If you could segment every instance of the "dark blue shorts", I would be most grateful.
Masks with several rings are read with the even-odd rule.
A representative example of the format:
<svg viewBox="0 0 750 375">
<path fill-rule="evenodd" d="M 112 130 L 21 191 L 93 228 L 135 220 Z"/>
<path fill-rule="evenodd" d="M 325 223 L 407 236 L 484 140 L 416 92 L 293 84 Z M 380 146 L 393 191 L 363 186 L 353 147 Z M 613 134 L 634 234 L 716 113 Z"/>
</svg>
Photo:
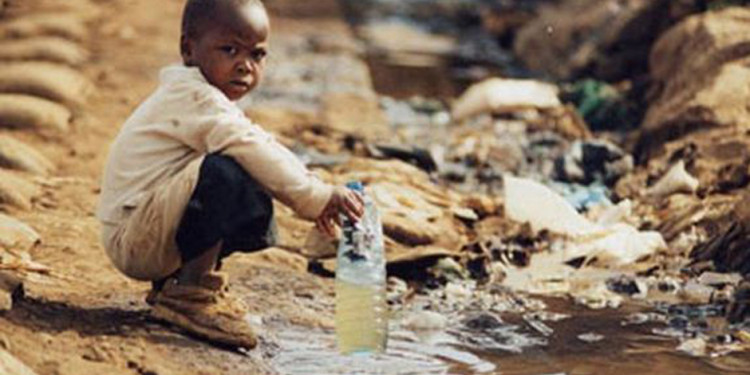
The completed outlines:
<svg viewBox="0 0 750 375">
<path fill-rule="evenodd" d="M 177 231 L 176 242 L 184 263 L 196 258 L 221 241 L 223 244 L 220 259 L 237 251 L 250 252 L 261 250 L 274 245 L 276 241 L 276 227 L 273 217 L 274 212 L 272 198 L 235 160 L 228 156 L 212 154 L 205 157 L 200 169 L 198 181 L 184 213 Z"/>
</svg>

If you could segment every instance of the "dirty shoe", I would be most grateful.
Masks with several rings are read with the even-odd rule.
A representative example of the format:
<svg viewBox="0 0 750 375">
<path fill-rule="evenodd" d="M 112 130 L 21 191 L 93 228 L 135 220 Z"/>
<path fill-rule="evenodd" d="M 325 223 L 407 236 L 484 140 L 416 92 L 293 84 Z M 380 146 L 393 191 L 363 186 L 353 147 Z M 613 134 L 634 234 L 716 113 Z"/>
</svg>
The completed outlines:
<svg viewBox="0 0 750 375">
<path fill-rule="evenodd" d="M 225 273 L 217 272 L 211 272 L 201 276 L 199 283 L 202 287 L 206 288 L 213 291 L 226 293 L 228 290 L 228 277 Z"/>
<path fill-rule="evenodd" d="M 157 318 L 166 321 L 195 335 L 217 344 L 251 349 L 257 345 L 257 338 L 252 328 L 245 318 L 247 310 L 244 304 L 238 299 L 224 292 L 220 292 L 201 286 L 179 285 L 176 280 L 170 279 L 156 296 L 154 305 L 152 309 L 152 315 Z M 211 286 L 217 286 L 217 283 L 210 283 Z"/>
</svg>

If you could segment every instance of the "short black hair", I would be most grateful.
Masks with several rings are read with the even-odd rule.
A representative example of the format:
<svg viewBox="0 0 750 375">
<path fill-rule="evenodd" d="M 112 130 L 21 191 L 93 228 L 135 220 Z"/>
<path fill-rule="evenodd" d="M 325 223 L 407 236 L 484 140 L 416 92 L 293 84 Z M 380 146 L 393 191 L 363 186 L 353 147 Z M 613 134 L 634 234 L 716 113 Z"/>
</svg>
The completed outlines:
<svg viewBox="0 0 750 375">
<path fill-rule="evenodd" d="M 214 21 L 220 8 L 219 5 L 223 5 L 242 6 L 248 4 L 256 4 L 264 7 L 262 0 L 187 0 L 183 13 L 182 26 L 182 34 L 187 37 L 192 38 L 198 37 L 203 31 L 208 22 Z"/>
</svg>

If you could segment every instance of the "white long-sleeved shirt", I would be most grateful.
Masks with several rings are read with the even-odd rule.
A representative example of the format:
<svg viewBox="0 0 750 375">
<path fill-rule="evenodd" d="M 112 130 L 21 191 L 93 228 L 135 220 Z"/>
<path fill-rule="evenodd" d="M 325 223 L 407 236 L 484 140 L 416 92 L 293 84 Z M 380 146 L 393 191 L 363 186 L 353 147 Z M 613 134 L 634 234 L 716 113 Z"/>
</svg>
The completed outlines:
<svg viewBox="0 0 750 375">
<path fill-rule="evenodd" d="M 164 182 L 197 158 L 217 152 L 234 158 L 250 175 L 270 192 L 272 196 L 290 207 L 301 216 L 310 219 L 318 216 L 330 198 L 332 187 L 322 182 L 309 172 L 293 153 L 276 141 L 274 137 L 249 120 L 241 110 L 218 89 L 208 83 L 197 67 L 171 66 L 161 70 L 159 87 L 131 116 L 122 127 L 111 148 L 103 178 L 97 216 L 104 224 L 117 224 L 124 218 L 124 208 L 137 206 L 144 193 Z"/>
</svg>

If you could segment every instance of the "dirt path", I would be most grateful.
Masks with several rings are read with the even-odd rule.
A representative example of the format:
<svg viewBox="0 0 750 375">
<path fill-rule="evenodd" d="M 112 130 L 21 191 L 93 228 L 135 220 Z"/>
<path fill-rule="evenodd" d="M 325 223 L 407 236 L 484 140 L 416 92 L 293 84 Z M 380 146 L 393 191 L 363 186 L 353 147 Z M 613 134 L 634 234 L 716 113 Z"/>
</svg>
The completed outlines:
<svg viewBox="0 0 750 375">
<path fill-rule="evenodd" d="M 51 275 L 34 277 L 26 282 L 27 297 L 15 304 L 13 310 L 0 318 L 0 343 L 41 375 L 130 374 L 223 374 L 274 373 L 269 360 L 276 348 L 273 342 L 273 327 L 291 323 L 330 325 L 331 283 L 306 274 L 257 266 L 252 257 L 238 257 L 227 264 L 238 293 L 245 297 L 269 328 L 261 347 L 248 355 L 216 348 L 173 331 L 149 318 L 143 296 L 149 285 L 134 282 L 122 276 L 112 267 L 99 243 L 99 225 L 94 215 L 98 197 L 99 177 L 107 155 L 108 146 L 124 120 L 138 103 L 156 86 L 159 68 L 178 60 L 179 19 L 183 0 L 160 0 L 157 5 L 153 0 L 119 0 L 99 3 L 102 13 L 92 24 L 92 37 L 86 44 L 94 56 L 82 70 L 97 86 L 96 94 L 85 107 L 69 133 L 51 140 L 27 133 L 19 133 L 17 137 L 34 145 L 59 166 L 55 176 L 44 181 L 44 195 L 33 210 L 13 214 L 37 230 L 44 241 L 32 253 L 33 259 L 52 268 Z M 283 11 L 286 2 L 275 2 L 274 12 Z M 334 20 L 330 27 L 341 29 L 342 20 Z"/>
</svg>

